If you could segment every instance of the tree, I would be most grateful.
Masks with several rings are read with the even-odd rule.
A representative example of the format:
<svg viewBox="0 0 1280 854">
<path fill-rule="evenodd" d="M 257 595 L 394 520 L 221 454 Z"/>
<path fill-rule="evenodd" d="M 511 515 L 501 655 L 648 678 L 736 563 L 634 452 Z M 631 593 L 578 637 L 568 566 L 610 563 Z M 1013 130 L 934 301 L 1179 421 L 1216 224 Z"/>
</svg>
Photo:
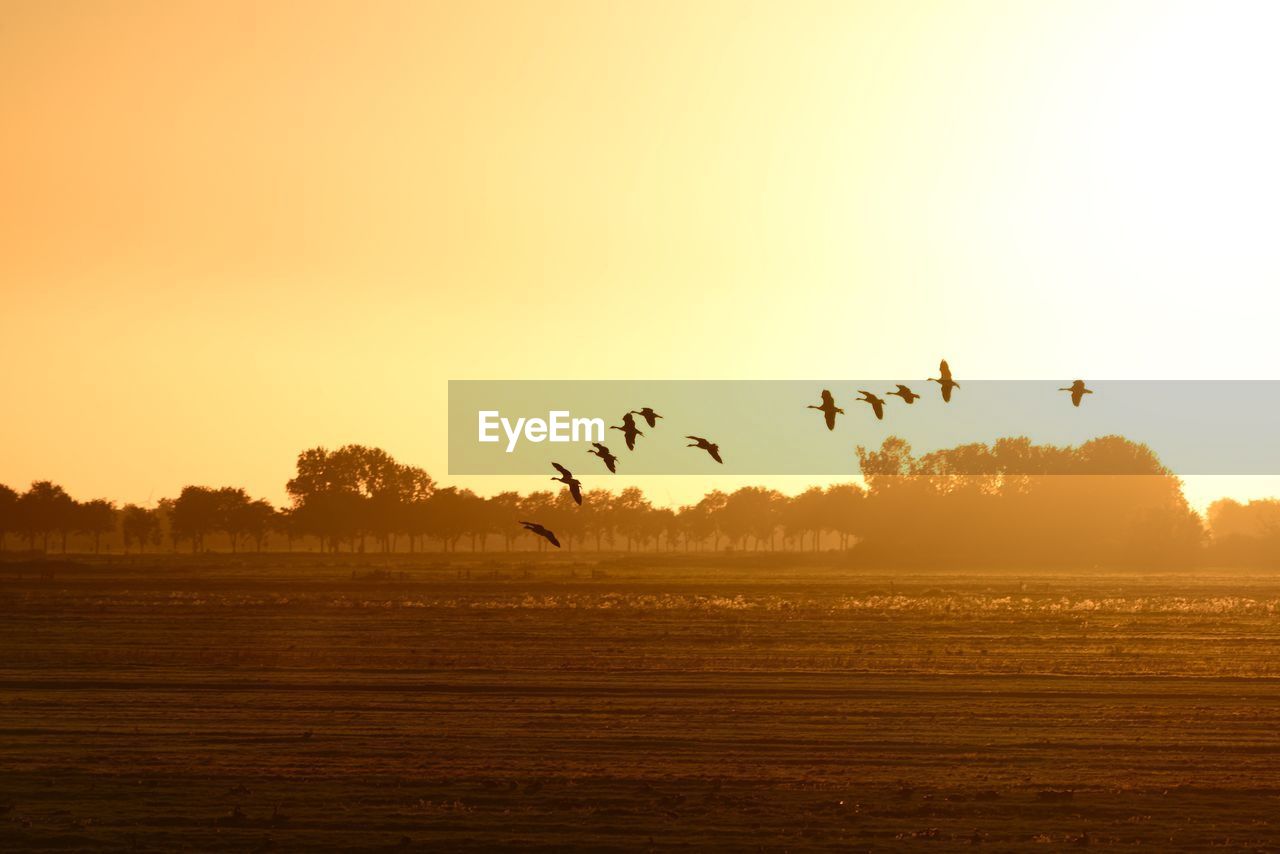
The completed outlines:
<svg viewBox="0 0 1280 854">
<path fill-rule="evenodd" d="M 394 534 L 408 532 L 411 537 L 424 532 L 424 518 L 421 506 L 434 491 L 434 481 L 422 469 L 401 466 L 384 450 L 357 445 L 348 445 L 331 452 L 324 448 L 304 450 L 298 457 L 296 475 L 286 485 L 302 529 L 317 536 L 334 551 L 343 540 L 353 545 L 359 540 L 363 549 L 365 535 L 372 534 L 378 537 L 385 551 L 392 551 Z"/>
<path fill-rule="evenodd" d="M 908 444 L 893 436 L 877 451 L 857 450 L 869 488 L 858 550 L 865 560 L 895 564 L 954 565 L 1167 565 L 1195 559 L 1203 533 L 1199 517 L 1188 507 L 1179 482 L 1147 447 L 1116 436 L 1105 436 L 1074 447 L 1036 446 L 1024 438 L 1002 439 L 993 446 L 971 444 L 914 457 Z"/>
<path fill-rule="evenodd" d="M 455 551 L 459 539 L 474 529 L 475 507 L 482 502 L 473 492 L 452 487 L 447 487 L 435 491 L 425 503 L 425 511 L 428 535 L 439 540 L 443 551 Z"/>
<path fill-rule="evenodd" d="M 260 499 L 245 503 L 237 511 L 240 531 L 254 542 L 255 550 L 260 553 L 264 550 L 268 535 L 274 529 L 278 518 L 275 508 L 265 500 Z"/>
<path fill-rule="evenodd" d="M 849 548 L 850 542 L 861 535 L 865 526 L 864 514 L 866 491 L 856 483 L 830 485 L 823 493 L 820 512 L 820 525 L 822 530 L 832 531 L 839 536 L 841 551 Z"/>
<path fill-rule="evenodd" d="M 42 537 L 42 549 L 47 552 L 49 536 L 54 532 L 61 532 L 63 536 L 63 549 L 65 553 L 66 535 L 74 523 L 75 503 L 62 487 L 47 481 L 36 481 L 17 501 L 18 527 L 26 533 L 29 547 L 33 548 L 37 536 Z"/>
<path fill-rule="evenodd" d="M 713 490 L 705 495 L 695 506 L 693 521 L 698 529 L 699 540 L 704 541 L 709 535 L 712 539 L 712 551 L 719 551 L 719 538 L 725 531 L 723 524 L 723 512 L 728 500 L 727 494 L 718 490 Z"/>
<path fill-rule="evenodd" d="M 720 514 L 721 526 L 732 542 L 744 546 L 748 538 L 753 539 L 758 550 L 762 541 L 769 540 L 771 547 L 778 522 L 778 511 L 781 497 L 778 492 L 761 487 L 743 487 L 729 495 Z"/>
<path fill-rule="evenodd" d="M 160 544 L 161 516 L 156 510 L 149 510 L 133 504 L 126 504 L 121 513 L 121 530 L 126 554 L 131 542 L 136 542 L 140 552 L 145 552 L 147 544 Z"/>
<path fill-rule="evenodd" d="M 18 503 L 18 493 L 4 484 L 0 484 L 0 551 L 5 551 L 7 534 L 17 529 Z"/>
<path fill-rule="evenodd" d="M 251 524 L 256 524 L 259 520 L 251 520 L 250 504 L 251 500 L 243 488 L 224 487 L 216 491 L 215 500 L 216 504 L 213 527 L 226 533 L 229 540 L 232 553 L 237 552 L 240 540 L 247 532 Z"/>
<path fill-rule="evenodd" d="M 491 497 L 486 502 L 486 514 L 493 529 L 499 532 L 503 539 L 505 550 L 510 551 L 512 543 L 516 536 L 524 530 L 519 527 L 521 497 L 517 491 L 507 491 Z"/>
<path fill-rule="evenodd" d="M 281 534 L 286 538 L 286 550 L 292 553 L 294 540 L 298 533 L 296 514 L 294 508 L 281 508 L 276 510 L 269 526 L 270 531 Z"/>
<path fill-rule="evenodd" d="M 178 539 L 190 540 L 193 553 L 204 550 L 204 537 L 208 533 L 219 529 L 225 504 L 217 490 L 199 486 L 185 486 L 177 499 L 173 501 L 171 522 L 175 545 Z"/>
<path fill-rule="evenodd" d="M 104 499 L 98 499 L 75 505 L 75 529 L 80 532 L 92 536 L 94 540 L 94 554 L 100 553 L 101 539 L 102 535 L 115 530 L 117 519 L 116 509 L 113 503 Z"/>
</svg>

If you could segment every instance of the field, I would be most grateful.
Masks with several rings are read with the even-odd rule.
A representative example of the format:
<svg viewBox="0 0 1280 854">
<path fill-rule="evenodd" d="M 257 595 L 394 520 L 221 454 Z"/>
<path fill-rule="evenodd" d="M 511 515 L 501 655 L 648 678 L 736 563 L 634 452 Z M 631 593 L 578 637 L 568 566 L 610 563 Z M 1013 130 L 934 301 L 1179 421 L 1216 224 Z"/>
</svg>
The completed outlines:
<svg viewBox="0 0 1280 854">
<path fill-rule="evenodd" d="M 435 555 L 395 560 L 278 556 L 83 559 L 42 574 L 30 565 L 0 562 L 0 850 L 475 850 L 499 847 L 552 850 L 943 850 L 974 845 L 997 851 L 1084 845 L 1159 850 L 1280 849 L 1280 577 L 1224 571 L 1189 574 L 893 574 L 853 568 L 827 556 L 595 556 Z"/>
</svg>

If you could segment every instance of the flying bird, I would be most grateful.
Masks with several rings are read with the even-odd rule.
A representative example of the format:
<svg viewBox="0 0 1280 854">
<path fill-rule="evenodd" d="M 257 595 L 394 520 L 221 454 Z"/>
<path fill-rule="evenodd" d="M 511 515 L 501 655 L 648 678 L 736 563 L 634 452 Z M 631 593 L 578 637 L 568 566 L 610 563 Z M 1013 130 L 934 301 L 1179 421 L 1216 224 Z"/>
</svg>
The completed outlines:
<svg viewBox="0 0 1280 854">
<path fill-rule="evenodd" d="M 833 396 L 829 390 L 824 389 L 821 393 L 822 406 L 808 405 L 807 408 L 815 409 L 823 412 L 826 425 L 829 430 L 834 430 L 836 414 L 844 414 L 844 409 L 835 406 Z"/>
<path fill-rule="evenodd" d="M 723 464 L 723 461 L 720 456 L 718 445 L 710 442 L 704 438 L 693 436 L 686 436 L 686 438 L 693 439 L 695 443 L 687 445 L 687 447 L 695 447 L 701 449 L 706 450 L 713 459 L 718 463 Z"/>
<path fill-rule="evenodd" d="M 887 394 L 901 397 L 907 404 L 913 404 L 915 400 L 920 398 L 919 394 L 915 393 L 908 387 L 902 384 L 897 384 L 897 390 L 889 392 Z"/>
<path fill-rule="evenodd" d="M 868 391 L 863 390 L 859 390 L 862 397 L 858 398 L 859 401 L 866 402 L 871 405 L 877 419 L 882 420 L 883 418 L 885 401 Z"/>
<path fill-rule="evenodd" d="M 628 414 L 637 414 L 642 416 L 650 428 L 656 427 L 656 420 L 664 417 L 657 413 L 650 407 L 644 407 L 642 410 L 634 411 Z"/>
<path fill-rule="evenodd" d="M 929 381 L 937 382 L 941 387 L 941 392 L 944 402 L 950 402 L 951 398 L 952 390 L 961 387 L 959 383 L 954 381 L 949 367 L 945 359 L 940 362 L 940 378 L 929 378 Z"/>
<path fill-rule="evenodd" d="M 555 547 L 560 548 L 560 542 L 552 531 L 539 524 L 527 521 L 523 521 L 519 523 L 529 531 L 548 540 Z"/>
<path fill-rule="evenodd" d="M 629 411 L 622 419 L 623 423 L 622 426 L 612 426 L 608 429 L 616 429 L 623 432 L 628 450 L 634 450 L 635 444 L 635 438 L 645 434 L 637 428 L 633 415 Z"/>
<path fill-rule="evenodd" d="M 572 475 L 571 471 L 560 464 L 553 462 L 553 467 L 561 473 L 561 477 L 554 477 L 550 480 L 561 482 L 568 486 L 571 494 L 573 498 L 578 505 L 582 504 L 581 482 Z"/>
<path fill-rule="evenodd" d="M 603 461 L 608 469 L 612 473 L 616 473 L 616 467 L 617 457 L 611 453 L 608 447 L 600 443 L 593 442 L 594 450 L 588 450 L 587 453 L 597 456 Z"/>
<path fill-rule="evenodd" d="M 1060 388 L 1059 391 L 1069 391 L 1071 395 L 1072 406 L 1079 407 L 1084 394 L 1093 394 L 1092 390 L 1086 388 L 1083 380 L 1077 378 L 1070 387 Z"/>
</svg>

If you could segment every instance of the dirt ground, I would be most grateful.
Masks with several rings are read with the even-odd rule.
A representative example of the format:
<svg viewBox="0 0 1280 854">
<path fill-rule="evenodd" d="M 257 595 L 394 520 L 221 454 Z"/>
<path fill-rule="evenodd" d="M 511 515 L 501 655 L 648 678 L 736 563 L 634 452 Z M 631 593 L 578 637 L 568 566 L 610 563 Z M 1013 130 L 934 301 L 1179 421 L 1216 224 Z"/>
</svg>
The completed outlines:
<svg viewBox="0 0 1280 854">
<path fill-rule="evenodd" d="M 525 554 L 406 557 L 394 561 L 274 555 L 82 559 L 48 569 L 0 561 L 0 850 L 529 850 L 939 850 L 975 846 L 994 851 L 1068 846 L 1280 850 L 1280 578 L 1264 573 L 879 573 L 815 555 L 605 557 Z"/>
</svg>

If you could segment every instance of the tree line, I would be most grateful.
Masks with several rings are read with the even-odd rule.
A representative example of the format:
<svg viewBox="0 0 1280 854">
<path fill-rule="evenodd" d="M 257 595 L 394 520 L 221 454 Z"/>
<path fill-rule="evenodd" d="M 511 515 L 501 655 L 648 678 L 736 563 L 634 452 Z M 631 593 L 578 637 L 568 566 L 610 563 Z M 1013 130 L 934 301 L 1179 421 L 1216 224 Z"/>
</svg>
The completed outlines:
<svg viewBox="0 0 1280 854">
<path fill-rule="evenodd" d="M 843 550 L 880 565 L 1047 566 L 1185 564 L 1238 553 L 1256 560 L 1272 552 L 1280 557 L 1280 502 L 1243 504 L 1218 502 L 1209 514 L 1210 529 L 1187 504 L 1179 482 L 1148 447 L 1112 435 L 1071 447 L 1034 444 L 1022 437 L 916 455 L 904 440 L 890 437 L 878 449 L 856 448 L 864 482 L 812 488 L 792 497 L 759 485 L 708 493 L 697 502 L 676 508 L 657 507 L 638 488 L 589 490 L 578 507 L 565 490 L 480 496 L 469 490 L 440 485 L 421 468 L 403 464 L 381 449 L 356 445 L 302 451 L 286 488 L 290 503 L 279 508 L 236 487 L 191 486 L 150 508 L 98 499 L 79 503 L 51 481 L 34 482 L 23 494 L 0 484 L 0 550 L 11 535 L 32 550 L 67 549 L 69 538 L 84 547 L 139 552 L 164 550 L 217 551 L 304 549 L 331 552 L 405 552 L 546 548 L 517 523 L 532 519 L 555 531 L 566 549 L 604 551 Z M 1210 533 L 1254 544 L 1248 549 L 1206 551 Z"/>
</svg>

